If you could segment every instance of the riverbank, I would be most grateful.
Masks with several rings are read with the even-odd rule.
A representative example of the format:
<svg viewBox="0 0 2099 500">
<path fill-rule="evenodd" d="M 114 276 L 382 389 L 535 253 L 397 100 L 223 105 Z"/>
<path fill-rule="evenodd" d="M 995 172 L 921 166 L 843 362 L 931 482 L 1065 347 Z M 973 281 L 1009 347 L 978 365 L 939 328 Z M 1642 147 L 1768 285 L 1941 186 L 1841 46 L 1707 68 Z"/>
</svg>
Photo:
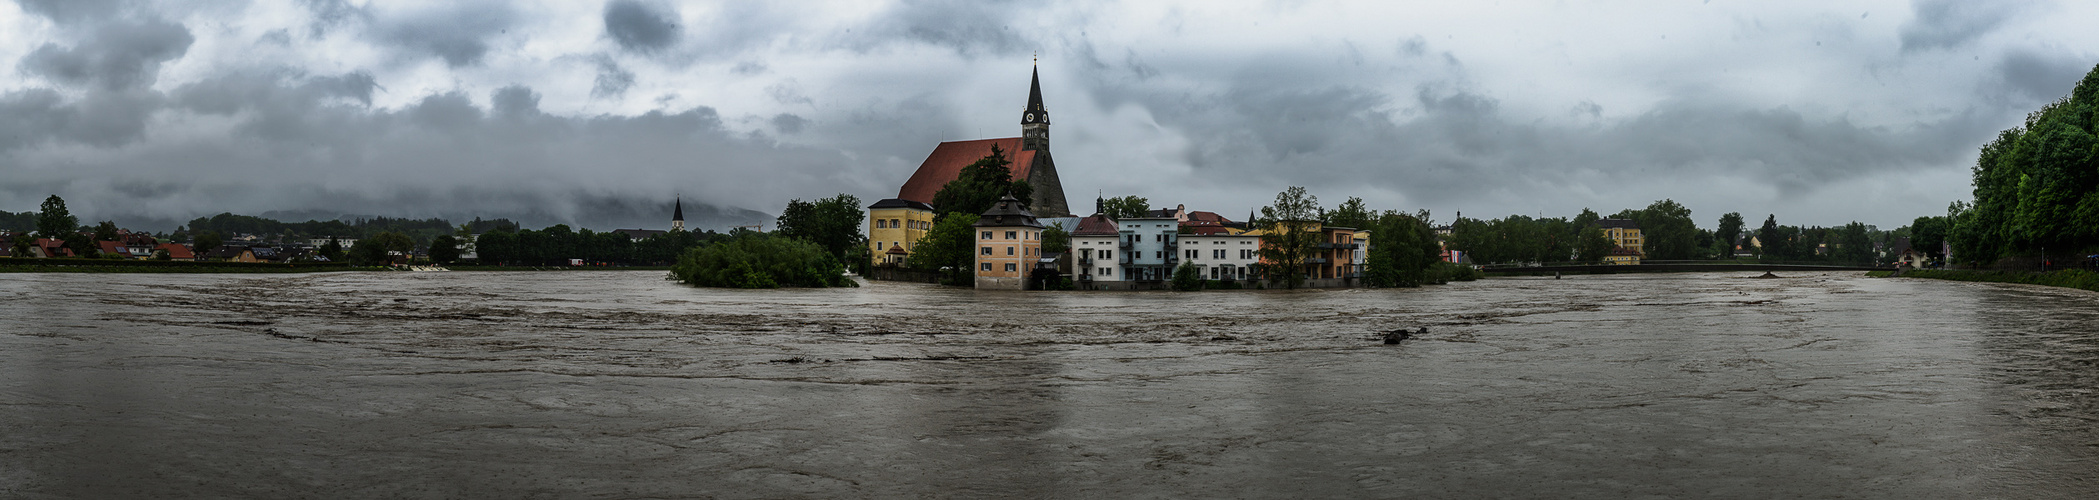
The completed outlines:
<svg viewBox="0 0 2099 500">
<path fill-rule="evenodd" d="M 2099 273 L 2083 270 L 2066 270 L 2043 272 L 1975 271 L 1959 270 L 1913 270 L 1903 272 L 1901 277 L 1934 279 L 1958 281 L 2027 284 L 2071 288 L 2093 291 L 2099 291 Z"/>
<path fill-rule="evenodd" d="M 63 258 L 0 258 L 0 273 L 304 273 L 361 270 L 377 270 L 377 268 L 362 268 L 343 263 L 260 263 L 96 259 Z"/>
</svg>

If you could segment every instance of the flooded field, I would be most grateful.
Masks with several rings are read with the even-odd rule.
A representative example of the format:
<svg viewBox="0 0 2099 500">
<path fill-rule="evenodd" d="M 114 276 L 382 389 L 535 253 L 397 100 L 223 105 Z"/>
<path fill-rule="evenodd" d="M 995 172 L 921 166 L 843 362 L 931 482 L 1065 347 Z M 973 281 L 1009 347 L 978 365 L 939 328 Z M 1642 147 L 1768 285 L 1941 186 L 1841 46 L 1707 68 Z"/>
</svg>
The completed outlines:
<svg viewBox="0 0 2099 500">
<path fill-rule="evenodd" d="M 137 497 L 725 497 L 1536 497 L 2099 498 L 2099 294 L 2065 289 L 1805 274 L 1763 280 L 1728 274 L 1499 279 L 1420 289 L 1177 293 L 996 293 L 881 282 L 854 289 L 745 291 L 684 288 L 652 272 L 450 273 L 271 276 L 22 274 L 0 276 L 0 496 L 16 498 Z M 1396 346 L 1381 345 L 1375 332 L 1424 325 L 1430 331 Z"/>
</svg>

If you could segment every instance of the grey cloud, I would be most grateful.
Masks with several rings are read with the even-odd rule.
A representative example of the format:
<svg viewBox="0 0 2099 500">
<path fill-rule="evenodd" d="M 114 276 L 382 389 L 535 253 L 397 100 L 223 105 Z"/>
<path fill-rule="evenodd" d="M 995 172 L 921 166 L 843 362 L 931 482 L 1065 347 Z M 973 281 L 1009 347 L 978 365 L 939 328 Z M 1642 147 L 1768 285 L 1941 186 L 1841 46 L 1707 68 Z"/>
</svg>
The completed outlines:
<svg viewBox="0 0 2099 500">
<path fill-rule="evenodd" d="M 770 121 L 776 131 L 783 135 L 800 133 L 809 124 L 808 120 L 797 115 L 786 113 L 781 113 L 773 117 Z"/>
<path fill-rule="evenodd" d="M 678 23 L 679 18 L 675 9 L 668 6 L 655 5 L 636 0 L 614 0 L 607 3 L 602 14 L 605 31 L 625 50 L 642 53 L 651 53 L 668 47 L 676 43 L 682 34 L 682 29 Z"/>
<path fill-rule="evenodd" d="M 2024 98 L 2014 106 L 2028 106 L 2032 103 L 2051 101 L 2068 95 L 2071 90 L 2092 67 L 2091 59 L 2062 54 L 2058 51 L 2038 51 L 2022 49 L 2016 49 L 2007 52 L 1996 66 L 2002 85 L 1998 87 L 2015 97 Z"/>
<path fill-rule="evenodd" d="M 766 87 L 765 92 L 776 102 L 782 104 L 790 104 L 813 105 L 813 100 L 803 93 L 796 82 L 790 81 L 776 83 Z"/>
<path fill-rule="evenodd" d="M 753 61 L 740 62 L 731 69 L 732 72 L 742 75 L 751 75 L 760 74 L 765 72 L 769 69 L 765 64 Z"/>
<path fill-rule="evenodd" d="M 509 117 L 527 117 L 541 114 L 538 105 L 541 97 L 530 88 L 522 85 L 510 85 L 497 90 L 491 96 L 491 106 L 496 116 Z"/>
<path fill-rule="evenodd" d="M 106 90 L 114 90 L 148 86 L 155 82 L 161 63 L 182 57 L 195 39 L 184 26 L 163 21 L 147 21 L 134 24 L 127 23 L 103 25 L 95 29 L 92 37 L 72 48 L 62 48 L 54 44 L 45 44 L 23 58 L 19 65 L 20 71 L 44 77 L 57 83 L 71 85 L 93 86 Z"/>
<path fill-rule="evenodd" d="M 348 0 L 299 0 L 314 16 L 308 27 L 313 38 L 324 37 L 330 29 L 356 21 L 369 21 L 371 17 L 370 12 L 360 7 L 351 5 Z"/>
<path fill-rule="evenodd" d="M 136 2 L 129 0 L 16 0 L 25 12 L 40 15 L 62 24 L 93 20 L 122 13 L 134 7 Z"/>
<path fill-rule="evenodd" d="M 441 9 L 410 14 L 403 18 L 386 20 L 378 31 L 378 41 L 418 54 L 438 57 L 450 67 L 457 68 L 479 64 L 490 53 L 491 47 L 489 39 L 507 31 L 515 22 L 517 14 L 506 2 L 481 2 L 471 3 L 447 4 Z"/>
<path fill-rule="evenodd" d="M 172 221 L 224 211 L 312 210 L 354 214 L 463 217 L 532 214 L 534 224 L 569 223 L 626 225 L 660 218 L 653 206 L 683 193 L 689 212 L 702 205 L 768 207 L 783 199 L 862 191 L 841 153 L 754 141 L 726 127 L 715 109 L 704 107 L 631 116 L 569 117 L 539 113 L 533 89 L 517 84 L 492 92 L 481 106 L 462 91 L 433 94 L 394 110 L 362 106 L 355 99 L 377 87 L 362 73 L 309 78 L 288 72 L 227 73 L 173 89 L 164 100 L 147 92 L 73 99 L 46 88 L 0 94 L 0 179 L 0 203 L 15 205 L 60 192 L 87 218 L 150 213 Z M 178 129 L 198 123 L 233 123 L 230 132 L 202 135 L 129 134 L 126 145 L 85 157 L 62 154 L 68 143 L 125 136 L 96 117 L 112 106 L 150 114 Z M 629 206 L 653 216 L 646 219 L 605 218 L 606 207 Z M 720 208 L 722 220 L 763 221 L 748 210 Z M 775 118 L 775 127 L 794 121 Z"/>
<path fill-rule="evenodd" d="M 609 56 L 600 54 L 592 59 L 597 66 L 598 70 L 591 93 L 593 98 L 610 98 L 623 96 L 626 92 L 636 84 L 636 75 L 632 72 L 623 68 Z"/>
<path fill-rule="evenodd" d="M 2026 2 L 2002 2 L 1971 0 L 1912 0 L 1913 18 L 1900 28 L 1900 38 L 1903 52 L 1912 52 L 1960 47 L 1992 31 L 2002 24 L 2015 12 L 2025 7 Z"/>
<path fill-rule="evenodd" d="M 1013 1 L 931 0 L 913 0 L 897 3 L 874 19 L 849 45 L 860 50 L 869 50 L 878 46 L 904 41 L 947 47 L 964 56 L 1024 54 L 1036 44 L 1011 29 L 1012 20 L 1026 14 L 1033 4 Z"/>
</svg>

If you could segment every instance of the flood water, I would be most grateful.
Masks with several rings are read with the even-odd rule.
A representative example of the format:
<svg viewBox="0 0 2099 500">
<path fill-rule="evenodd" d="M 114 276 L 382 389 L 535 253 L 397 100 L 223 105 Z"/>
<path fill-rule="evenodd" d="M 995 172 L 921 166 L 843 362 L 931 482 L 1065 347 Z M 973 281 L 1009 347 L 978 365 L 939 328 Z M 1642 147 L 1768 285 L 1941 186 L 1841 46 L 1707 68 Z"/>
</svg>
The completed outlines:
<svg viewBox="0 0 2099 500">
<path fill-rule="evenodd" d="M 290 275 L 0 274 L 0 498 L 197 497 L 1024 497 L 1091 498 L 1408 497 L 2099 498 L 2099 294 L 2063 289 L 1810 273 L 1763 280 L 1729 273 L 1490 280 L 1408 290 L 1014 293 L 878 282 L 854 289 L 744 291 L 685 288 L 653 272 L 459 272 Z M 1373 332 L 1425 325 L 1430 331 L 1396 346 L 1381 345 Z"/>
</svg>

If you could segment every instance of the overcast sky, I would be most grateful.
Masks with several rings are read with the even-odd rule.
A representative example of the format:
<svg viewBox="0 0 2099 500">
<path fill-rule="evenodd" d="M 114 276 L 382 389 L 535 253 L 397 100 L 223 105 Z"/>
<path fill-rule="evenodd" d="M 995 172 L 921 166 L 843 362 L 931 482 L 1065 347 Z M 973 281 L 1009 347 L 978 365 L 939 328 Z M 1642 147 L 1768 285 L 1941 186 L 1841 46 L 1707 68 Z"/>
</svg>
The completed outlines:
<svg viewBox="0 0 2099 500">
<path fill-rule="evenodd" d="M 1705 228 L 1729 210 L 1792 224 L 1835 225 L 1855 220 L 1890 229 L 1969 197 L 1968 171 L 1978 146 L 2040 105 L 2065 95 L 2099 60 L 2099 2 L 1949 1 L 1388 2 L 919 2 L 421 1 L 269 0 L 240 1 L 0 0 L 0 210 L 33 210 L 46 195 L 61 194 L 85 220 L 287 211 L 404 216 L 535 213 L 589 224 L 593 211 L 656 206 L 671 199 L 776 213 L 786 200 L 850 193 L 870 202 L 890 197 L 939 141 L 1016 136 L 1032 57 L 1039 54 L 1053 150 L 1074 211 L 1088 209 L 1099 191 L 1240 217 L 1288 185 L 1306 186 L 1328 206 L 1357 195 L 1378 209 L 1432 209 L 1436 218 L 1613 212 L 1669 197 L 1687 205 Z"/>
</svg>

